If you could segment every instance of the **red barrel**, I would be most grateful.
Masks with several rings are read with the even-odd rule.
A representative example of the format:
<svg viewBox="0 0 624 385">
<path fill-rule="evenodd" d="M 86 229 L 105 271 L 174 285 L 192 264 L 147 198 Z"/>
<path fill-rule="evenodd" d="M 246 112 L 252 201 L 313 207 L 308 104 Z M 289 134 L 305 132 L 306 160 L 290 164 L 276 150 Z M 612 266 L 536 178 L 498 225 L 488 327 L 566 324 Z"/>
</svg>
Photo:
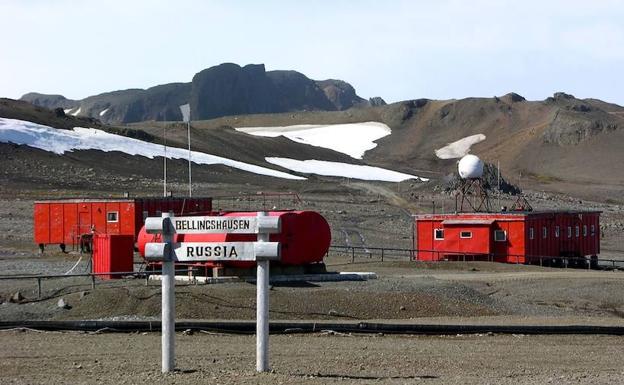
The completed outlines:
<svg viewBox="0 0 624 385">
<path fill-rule="evenodd" d="M 281 220 L 281 234 L 270 234 L 270 241 L 281 243 L 281 257 L 280 264 L 287 265 L 300 265 L 321 262 L 331 243 L 331 234 L 329 226 L 325 218 L 315 211 L 270 211 L 268 216 L 279 216 Z M 257 241 L 257 234 L 176 234 L 173 242 L 250 242 Z M 160 235 L 147 234 L 144 227 L 140 231 L 137 242 L 140 254 L 144 257 L 145 244 L 151 242 L 161 242 Z M 257 216 L 257 212 L 227 212 L 219 215 L 226 216 Z M 228 262 L 227 265 L 238 266 L 250 266 L 248 262 Z"/>
</svg>

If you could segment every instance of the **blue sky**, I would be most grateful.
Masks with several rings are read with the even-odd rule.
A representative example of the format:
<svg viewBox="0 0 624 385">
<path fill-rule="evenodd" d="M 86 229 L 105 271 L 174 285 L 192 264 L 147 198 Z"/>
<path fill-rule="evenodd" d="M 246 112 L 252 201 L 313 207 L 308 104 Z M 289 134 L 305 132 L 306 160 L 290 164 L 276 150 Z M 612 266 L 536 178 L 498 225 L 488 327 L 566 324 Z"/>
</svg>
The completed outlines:
<svg viewBox="0 0 624 385">
<path fill-rule="evenodd" d="M 593 97 L 624 105 L 624 1 L 585 1 L 503 1 L 483 0 L 461 1 L 288 1 L 110 0 L 89 1 L 51 0 L 0 0 L 0 96 L 16 98 L 27 92 L 59 93 L 73 99 L 118 89 L 143 88 L 168 82 L 189 81 L 197 71 L 224 62 L 265 63 L 267 70 L 290 69 L 299 71 L 314 79 L 338 78 L 350 82 L 362 97 L 381 96 L 389 102 L 417 98 L 442 99 L 502 95 L 513 90 L 531 100 L 541 100 L 558 91 L 565 91 L 579 97 Z"/>
</svg>

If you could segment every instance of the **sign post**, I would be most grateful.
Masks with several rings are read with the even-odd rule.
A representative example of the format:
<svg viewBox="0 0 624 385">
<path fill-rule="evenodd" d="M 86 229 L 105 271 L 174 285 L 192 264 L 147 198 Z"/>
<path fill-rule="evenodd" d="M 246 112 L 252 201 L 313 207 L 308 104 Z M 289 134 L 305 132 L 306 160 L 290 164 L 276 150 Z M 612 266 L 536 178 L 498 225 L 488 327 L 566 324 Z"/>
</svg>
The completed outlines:
<svg viewBox="0 0 624 385">
<path fill-rule="evenodd" d="M 147 218 L 145 223 L 146 231 L 151 234 L 156 234 L 161 233 L 163 243 L 152 245 L 159 245 L 158 250 L 151 250 L 151 256 L 146 255 L 147 260 L 162 261 L 162 268 L 161 295 L 162 299 L 161 306 L 161 335 L 162 352 L 161 356 L 162 360 L 162 372 L 165 373 L 173 371 L 175 367 L 175 268 L 173 259 L 170 252 L 173 235 L 173 230 L 169 213 L 163 212 L 161 218 Z"/>
<path fill-rule="evenodd" d="M 265 212 L 258 212 L 257 217 L 228 217 L 224 216 L 210 217 L 174 217 L 164 212 L 162 218 L 148 217 L 145 222 L 146 231 L 151 234 L 161 233 L 163 243 L 146 243 L 145 248 L 145 258 L 149 261 L 162 263 L 162 373 L 173 371 L 175 367 L 175 277 L 174 262 L 205 261 L 257 261 L 257 313 L 256 332 L 257 336 L 256 357 L 256 368 L 259 373 L 269 371 L 268 347 L 269 331 L 269 303 L 268 299 L 269 283 L 269 260 L 278 260 L 280 256 L 280 246 L 278 242 L 269 242 L 270 234 L 281 232 L 280 217 L 271 217 Z M 173 242 L 173 233 L 184 234 L 220 233 L 258 234 L 257 242 Z"/>
<path fill-rule="evenodd" d="M 174 371 L 175 367 L 175 269 L 173 260 L 170 257 L 163 260 L 162 267 L 162 308 L 161 313 L 162 335 L 162 373 Z M 172 241 L 172 234 L 169 223 L 169 213 L 162 213 L 163 223 L 163 242 L 169 245 Z"/>
<path fill-rule="evenodd" d="M 269 370 L 269 354 L 268 350 L 269 346 L 269 300 L 268 296 L 269 276 L 269 259 L 257 259 L 257 273 L 256 288 L 257 292 L 256 337 L 256 368 L 257 372 L 265 372 Z M 264 243 L 269 241 L 269 233 L 258 233 L 258 242 Z M 265 212 L 258 212 L 258 218 L 264 217 L 268 214 Z"/>
</svg>

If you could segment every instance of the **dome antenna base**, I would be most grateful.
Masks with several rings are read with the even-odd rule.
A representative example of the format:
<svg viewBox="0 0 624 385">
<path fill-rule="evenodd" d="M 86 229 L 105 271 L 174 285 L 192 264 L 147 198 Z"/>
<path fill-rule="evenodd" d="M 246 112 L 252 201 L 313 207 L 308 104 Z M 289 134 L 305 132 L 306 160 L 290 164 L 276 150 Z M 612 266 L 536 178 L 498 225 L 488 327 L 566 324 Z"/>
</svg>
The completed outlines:
<svg viewBox="0 0 624 385">
<path fill-rule="evenodd" d="M 472 179 L 461 179 L 461 183 L 459 187 L 458 192 L 455 197 L 455 212 L 491 212 L 491 204 L 489 195 L 482 178 L 474 178 Z"/>
</svg>

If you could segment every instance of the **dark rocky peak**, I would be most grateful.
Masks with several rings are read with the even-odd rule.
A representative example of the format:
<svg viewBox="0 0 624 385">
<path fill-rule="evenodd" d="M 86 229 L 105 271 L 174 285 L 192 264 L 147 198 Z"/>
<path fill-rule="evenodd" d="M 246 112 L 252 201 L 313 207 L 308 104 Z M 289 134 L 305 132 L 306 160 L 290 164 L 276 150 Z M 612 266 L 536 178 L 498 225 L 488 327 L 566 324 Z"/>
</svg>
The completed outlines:
<svg viewBox="0 0 624 385">
<path fill-rule="evenodd" d="M 526 101 L 526 99 L 522 96 L 516 93 L 512 92 L 510 92 L 499 99 L 508 104 L 522 102 Z"/>
<path fill-rule="evenodd" d="M 276 111 L 315 110 L 334 110 L 338 109 L 326 95 L 317 82 L 298 72 L 294 71 L 269 71 L 266 76 L 271 80 L 273 86 L 276 98 Z"/>
<path fill-rule="evenodd" d="M 369 98 L 369 105 L 374 107 L 379 106 L 383 106 L 387 105 L 387 104 L 383 98 L 378 96 L 374 96 L 376 97 Z"/>
<path fill-rule="evenodd" d="M 79 105 L 79 101 L 68 99 L 61 95 L 49 94 L 45 94 L 33 92 L 24 95 L 19 99 L 30 103 L 34 105 L 51 109 L 57 108 L 61 108 L 66 109 L 73 108 Z"/>
<path fill-rule="evenodd" d="M 241 114 L 266 113 L 271 112 L 271 105 L 272 85 L 266 74 L 264 65 L 248 65 L 241 67 L 232 63 L 224 63 L 201 71 L 193 77 L 189 102 L 191 109 L 191 118 L 195 120 L 210 119 L 222 116 Z"/>
<path fill-rule="evenodd" d="M 327 79 L 329 80 L 315 81 L 324 92 L 327 98 L 334 106 L 338 110 L 344 110 L 359 105 L 366 102 L 365 100 L 357 95 L 355 89 L 348 83 L 341 80 L 331 79 Z"/>
<path fill-rule="evenodd" d="M 50 108 L 73 108 L 73 113 L 94 118 L 110 124 L 128 123 L 153 120 L 182 120 L 179 105 L 190 103 L 192 120 L 200 120 L 233 115 L 319 110 L 331 111 L 347 109 L 367 102 L 358 96 L 350 84 L 339 80 L 328 80 L 317 82 L 296 71 L 266 71 L 264 64 L 251 64 L 242 66 L 232 63 L 224 63 L 201 71 L 194 76 L 191 83 L 173 83 L 160 85 L 146 89 L 131 89 L 108 92 L 88 97 L 77 101 L 67 99 L 60 95 L 47 95 L 35 93 L 26 94 L 21 98 L 35 105 Z"/>
<path fill-rule="evenodd" d="M 546 103 L 554 104 L 565 110 L 574 111 L 576 112 L 587 113 L 592 111 L 597 108 L 593 108 L 591 104 L 586 101 L 577 99 L 573 95 L 560 92 L 556 92 L 553 96 L 546 99 Z"/>
<path fill-rule="evenodd" d="M 575 97 L 573 95 L 562 92 L 557 92 L 553 94 L 553 99 L 558 100 L 568 100 L 575 99 Z"/>
</svg>

